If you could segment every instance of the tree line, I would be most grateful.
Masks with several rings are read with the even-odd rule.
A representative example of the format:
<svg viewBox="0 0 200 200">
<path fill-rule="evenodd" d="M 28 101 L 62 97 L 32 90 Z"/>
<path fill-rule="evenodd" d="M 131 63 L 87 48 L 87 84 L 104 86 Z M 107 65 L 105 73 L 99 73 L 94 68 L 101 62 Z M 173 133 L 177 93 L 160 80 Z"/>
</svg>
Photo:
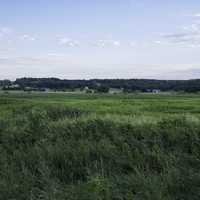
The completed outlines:
<svg viewBox="0 0 200 200">
<path fill-rule="evenodd" d="M 164 80 L 142 79 L 101 79 L 79 80 L 70 80 L 54 78 L 19 78 L 14 81 L 6 80 L 0 80 L 0 87 L 4 89 L 13 89 L 16 87 L 10 87 L 14 85 L 20 89 L 31 88 L 40 90 L 45 89 L 59 90 L 70 89 L 72 90 L 77 88 L 82 89 L 86 88 L 93 90 L 97 90 L 101 92 L 108 92 L 109 88 L 121 89 L 125 92 L 132 92 L 136 91 L 149 92 L 154 90 L 167 91 L 179 91 L 192 92 L 196 92 L 200 91 L 200 79 L 188 80 Z"/>
</svg>

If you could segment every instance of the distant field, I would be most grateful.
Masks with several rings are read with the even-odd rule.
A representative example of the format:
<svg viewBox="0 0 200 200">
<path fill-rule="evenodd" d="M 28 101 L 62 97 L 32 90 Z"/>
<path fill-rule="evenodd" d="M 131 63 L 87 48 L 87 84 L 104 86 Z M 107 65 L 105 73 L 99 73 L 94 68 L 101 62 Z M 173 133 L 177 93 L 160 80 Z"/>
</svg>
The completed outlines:
<svg viewBox="0 0 200 200">
<path fill-rule="evenodd" d="M 170 200 L 200 199 L 200 94 L 172 94 L 168 93 L 158 94 L 109 94 L 105 95 L 93 94 L 35 93 L 30 94 L 17 92 L 8 94 L 2 93 L 0 95 L 0 199 L 15 199 L 20 200 L 46 199 L 93 200 L 108 200 L 159 199 Z"/>
</svg>

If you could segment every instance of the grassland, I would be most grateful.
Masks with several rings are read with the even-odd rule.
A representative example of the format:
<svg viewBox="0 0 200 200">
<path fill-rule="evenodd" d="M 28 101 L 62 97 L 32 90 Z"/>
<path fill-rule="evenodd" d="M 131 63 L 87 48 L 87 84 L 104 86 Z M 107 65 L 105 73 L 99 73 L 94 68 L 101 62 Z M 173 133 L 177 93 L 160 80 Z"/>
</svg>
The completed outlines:
<svg viewBox="0 0 200 200">
<path fill-rule="evenodd" d="M 30 94 L 17 93 L 13 94 L 0 94 L 0 200 L 39 200 L 135 200 L 145 199 L 160 200 L 200 200 L 200 95 L 186 94 L 158 94 L 107 95 L 54 94 L 36 93 Z"/>
</svg>

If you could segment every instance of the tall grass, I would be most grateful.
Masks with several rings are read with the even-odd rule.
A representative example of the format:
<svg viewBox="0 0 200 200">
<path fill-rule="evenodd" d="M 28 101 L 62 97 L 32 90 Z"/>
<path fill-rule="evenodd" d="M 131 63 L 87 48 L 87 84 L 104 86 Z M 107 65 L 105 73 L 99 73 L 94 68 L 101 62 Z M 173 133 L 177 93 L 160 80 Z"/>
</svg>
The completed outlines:
<svg viewBox="0 0 200 200">
<path fill-rule="evenodd" d="M 65 200 L 124 200 L 143 199 L 162 200 L 200 199 L 200 124 L 198 116 L 190 113 L 186 114 L 168 114 L 152 118 L 148 113 L 138 114 L 130 116 L 126 114 L 122 115 L 99 112 L 94 113 L 88 109 L 84 110 L 80 103 L 75 107 L 56 104 L 22 103 L 15 106 L 10 102 L 4 101 L 0 107 L 8 112 L 2 112 L 0 120 L 0 199 L 5 200 L 15 199 L 20 200 Z"/>
</svg>

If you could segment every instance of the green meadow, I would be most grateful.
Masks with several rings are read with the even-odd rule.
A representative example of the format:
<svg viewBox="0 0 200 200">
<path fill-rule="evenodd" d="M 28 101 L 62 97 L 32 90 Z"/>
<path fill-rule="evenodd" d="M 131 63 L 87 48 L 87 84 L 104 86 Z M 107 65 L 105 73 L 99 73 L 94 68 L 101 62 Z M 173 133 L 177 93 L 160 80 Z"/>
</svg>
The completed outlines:
<svg viewBox="0 0 200 200">
<path fill-rule="evenodd" d="M 76 94 L 54 93 L 12 93 L 6 94 L 0 93 L 0 200 L 105 200 L 200 200 L 200 94 L 195 94 L 118 94 Z"/>
</svg>

